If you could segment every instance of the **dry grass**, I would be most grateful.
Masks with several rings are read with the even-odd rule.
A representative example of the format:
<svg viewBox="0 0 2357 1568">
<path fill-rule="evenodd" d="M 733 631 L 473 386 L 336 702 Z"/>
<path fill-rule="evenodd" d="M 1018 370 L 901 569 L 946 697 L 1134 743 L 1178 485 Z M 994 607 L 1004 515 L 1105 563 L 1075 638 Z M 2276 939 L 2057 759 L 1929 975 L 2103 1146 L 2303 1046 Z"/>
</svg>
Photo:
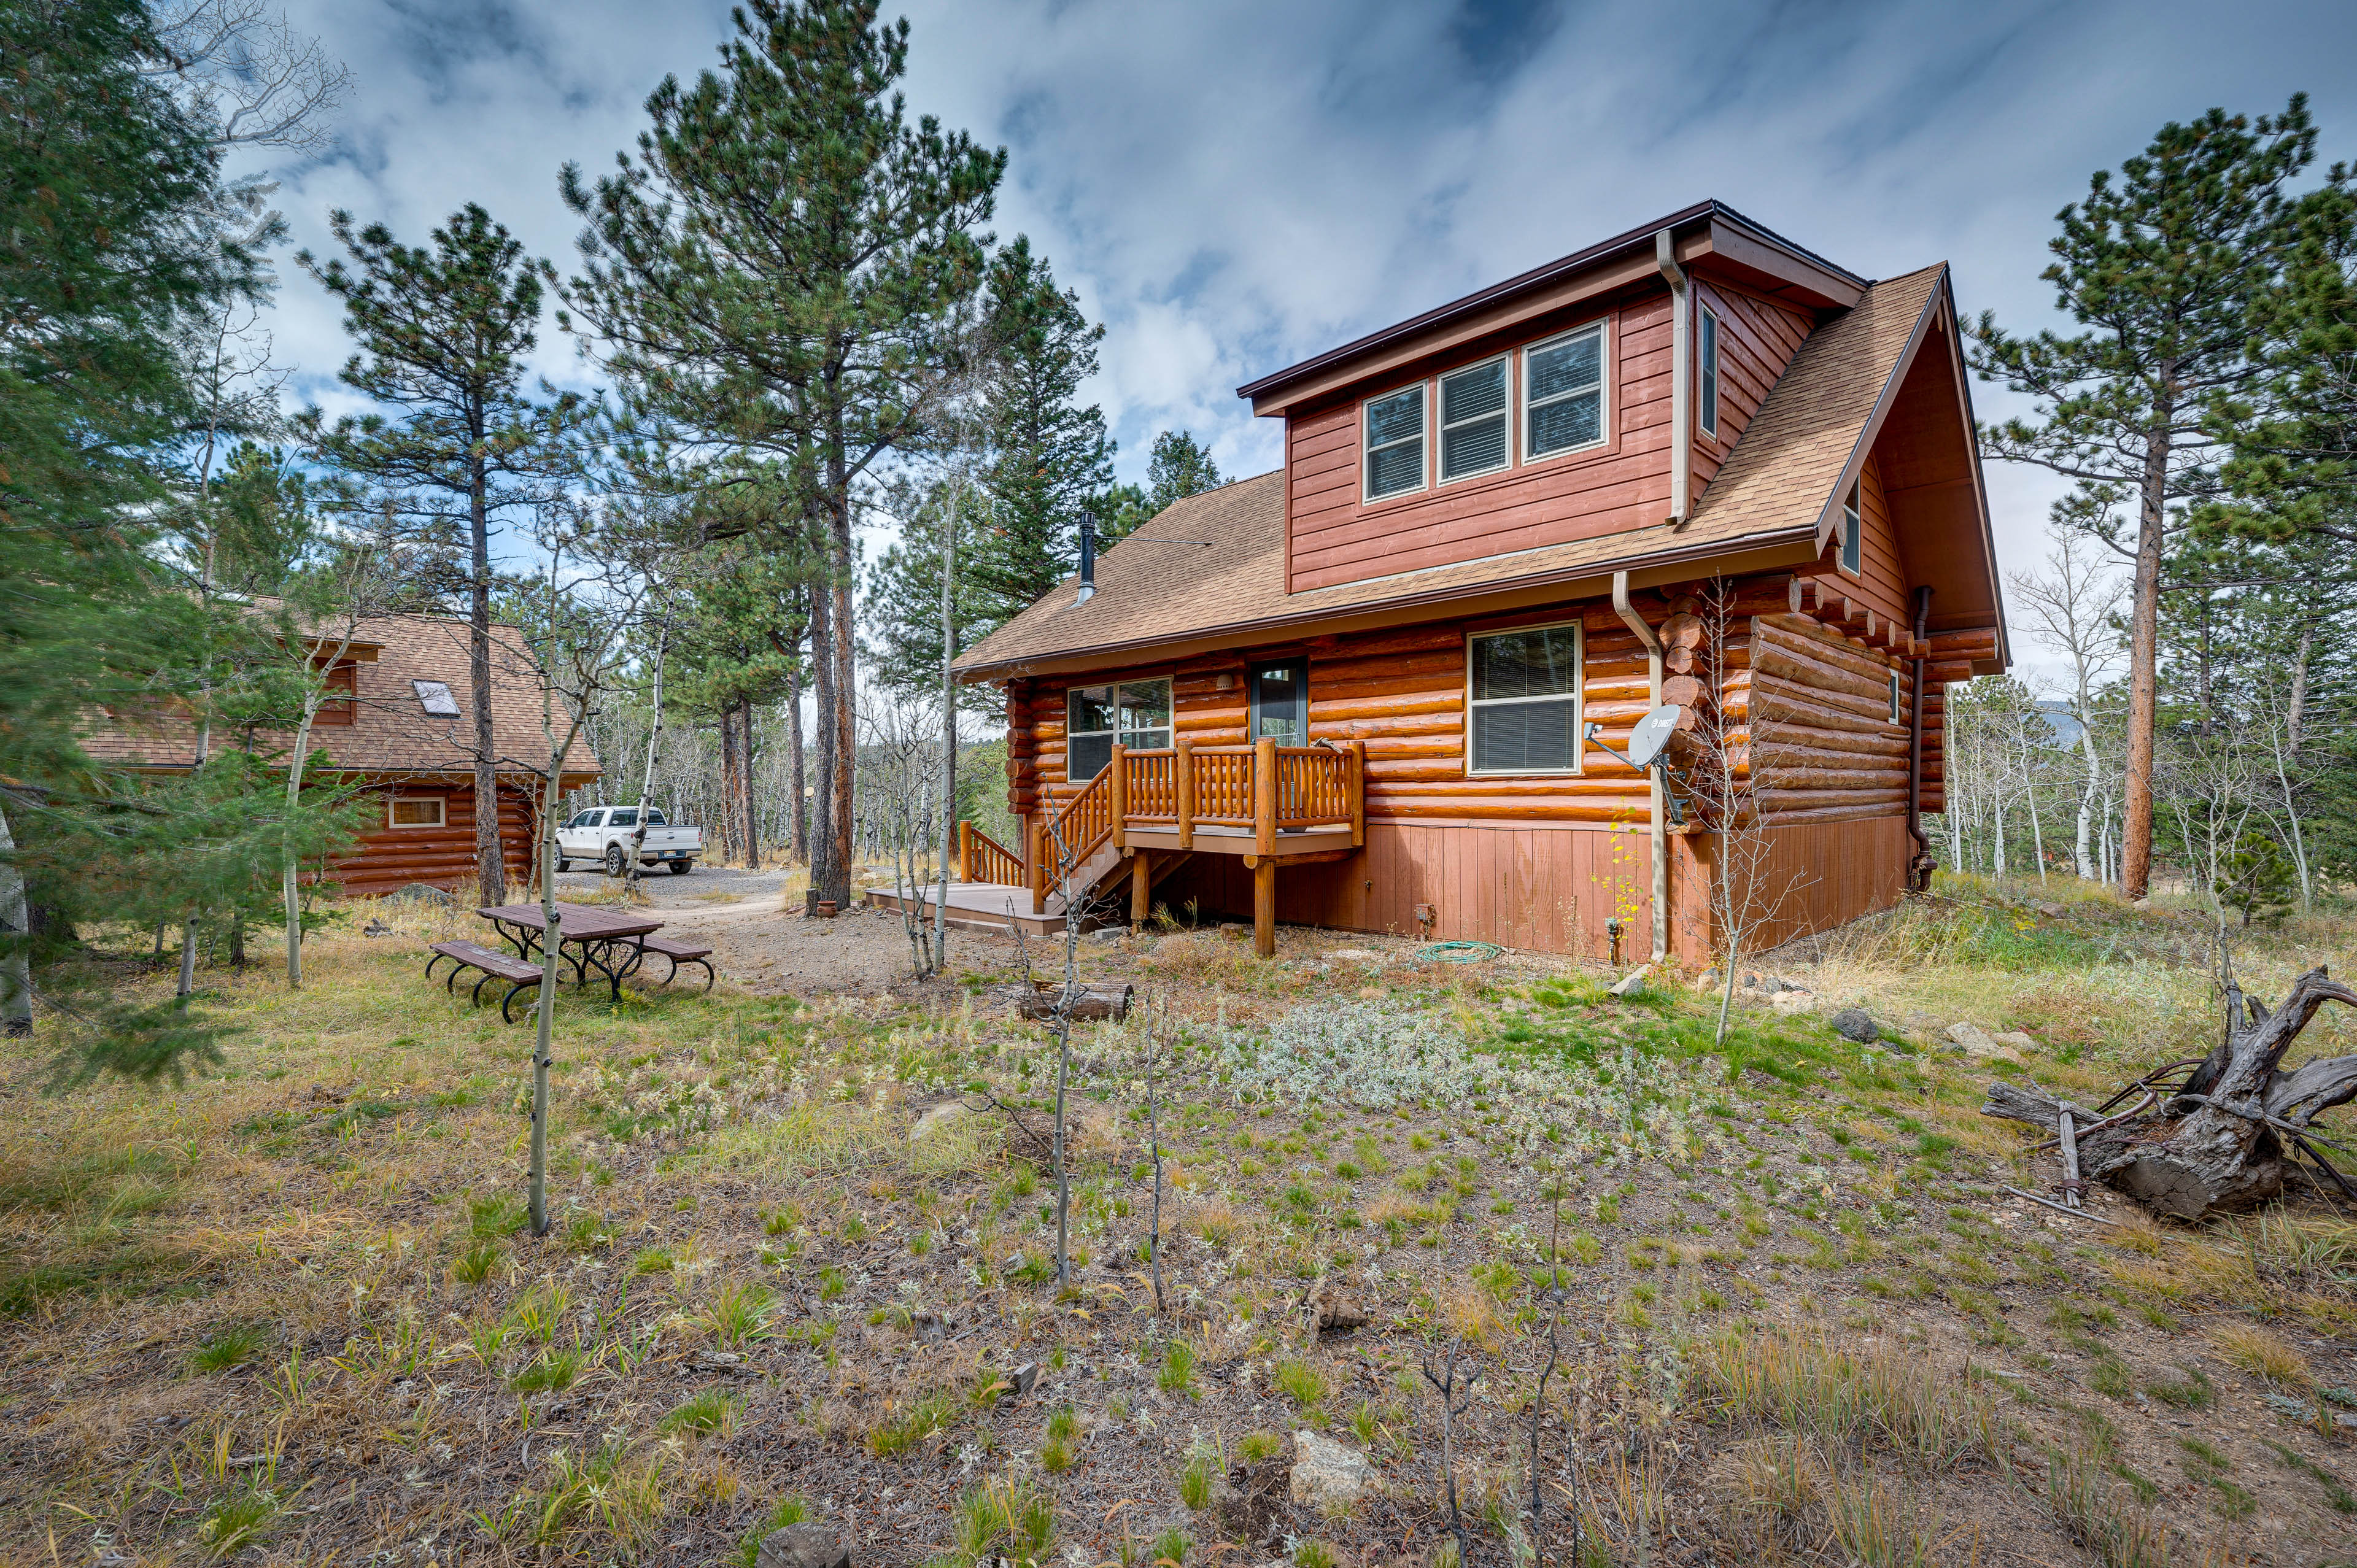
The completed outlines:
<svg viewBox="0 0 2357 1568">
<path fill-rule="evenodd" d="M 2302 1352 L 2276 1332 L 2257 1324 L 2229 1324 L 2211 1329 L 2209 1338 L 2227 1362 L 2275 1387 L 2304 1391 L 2312 1380 L 2309 1363 Z"/>
</svg>

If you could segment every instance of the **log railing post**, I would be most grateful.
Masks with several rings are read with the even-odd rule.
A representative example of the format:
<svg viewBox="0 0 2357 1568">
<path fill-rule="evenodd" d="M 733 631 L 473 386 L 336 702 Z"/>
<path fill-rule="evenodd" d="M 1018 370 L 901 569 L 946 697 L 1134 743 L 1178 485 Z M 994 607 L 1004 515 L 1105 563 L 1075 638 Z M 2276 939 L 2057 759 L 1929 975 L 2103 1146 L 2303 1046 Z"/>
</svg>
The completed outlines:
<svg viewBox="0 0 2357 1568">
<path fill-rule="evenodd" d="M 1125 846 L 1125 821 L 1128 806 L 1126 748 L 1117 741 L 1111 748 L 1109 790 L 1110 828 L 1112 843 L 1117 850 Z"/>
<path fill-rule="evenodd" d="M 1350 811 L 1353 847 L 1363 847 L 1365 841 L 1365 769 L 1366 744 L 1363 739 L 1355 739 L 1351 743 L 1348 784 Z"/>
<path fill-rule="evenodd" d="M 1254 757 L 1253 800 L 1255 854 L 1264 857 L 1274 855 L 1276 843 L 1277 778 L 1277 744 L 1275 739 L 1264 737 L 1256 742 Z"/>
<path fill-rule="evenodd" d="M 961 820 L 957 825 L 958 879 L 962 883 L 972 881 L 973 843 L 972 840 L 973 825 L 970 821 Z"/>
<path fill-rule="evenodd" d="M 1174 763 L 1174 788 L 1178 846 L 1181 851 L 1189 851 L 1193 848 L 1194 820 L 1196 805 L 1196 780 L 1191 739 L 1180 738 L 1177 741 Z"/>
<path fill-rule="evenodd" d="M 1049 852 L 1050 841 L 1047 827 L 1046 812 L 1042 812 L 1033 820 L 1030 830 L 1030 890 L 1035 912 L 1044 912 L 1044 902 L 1049 877 L 1046 857 Z"/>
</svg>

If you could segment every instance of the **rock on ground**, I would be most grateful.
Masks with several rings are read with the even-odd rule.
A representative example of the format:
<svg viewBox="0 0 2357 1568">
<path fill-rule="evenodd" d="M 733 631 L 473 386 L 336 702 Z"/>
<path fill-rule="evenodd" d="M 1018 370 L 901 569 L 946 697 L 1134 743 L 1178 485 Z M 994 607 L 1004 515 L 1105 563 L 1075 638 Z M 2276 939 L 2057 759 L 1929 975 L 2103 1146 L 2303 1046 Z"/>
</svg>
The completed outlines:
<svg viewBox="0 0 2357 1568">
<path fill-rule="evenodd" d="M 1317 1509 L 1329 1516 L 1348 1512 L 1363 1494 L 1372 1474 L 1364 1455 L 1346 1444 L 1305 1429 L 1294 1434 L 1294 1457 L 1289 1484 L 1289 1495 L 1294 1503 Z"/>
<path fill-rule="evenodd" d="M 1651 975 L 1651 964 L 1636 969 L 1609 987 L 1609 995 L 1624 998 L 1641 993 L 1646 990 Z"/>
<path fill-rule="evenodd" d="M 1880 1039 L 1880 1029 L 1875 1019 L 1862 1008 L 1846 1007 L 1835 1014 L 1829 1025 L 1837 1033 L 1847 1038 L 1861 1044 L 1874 1044 Z"/>
<path fill-rule="evenodd" d="M 756 1559 L 757 1568 L 852 1568 L 853 1556 L 849 1546 L 832 1532 L 813 1524 L 797 1524 L 774 1531 L 761 1541 Z"/>
<path fill-rule="evenodd" d="M 937 1133 L 951 1130 L 975 1113 L 960 1101 L 948 1101 L 931 1107 L 923 1112 L 910 1128 L 909 1138 L 911 1143 L 920 1142 Z"/>
<path fill-rule="evenodd" d="M 1958 1022 L 1949 1026 L 1946 1033 L 1950 1041 L 1975 1058 L 2021 1062 L 2020 1049 L 2023 1045 L 2035 1045 L 2028 1036 L 2018 1032 L 1996 1036 L 1968 1022 Z"/>
</svg>

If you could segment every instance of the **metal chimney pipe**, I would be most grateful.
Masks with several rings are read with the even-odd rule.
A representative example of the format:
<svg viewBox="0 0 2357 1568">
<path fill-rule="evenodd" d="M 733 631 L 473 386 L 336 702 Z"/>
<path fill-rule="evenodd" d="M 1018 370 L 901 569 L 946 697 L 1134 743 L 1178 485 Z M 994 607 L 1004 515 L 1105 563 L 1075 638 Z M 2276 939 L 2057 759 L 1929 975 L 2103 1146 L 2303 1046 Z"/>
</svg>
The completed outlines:
<svg viewBox="0 0 2357 1568">
<path fill-rule="evenodd" d="M 1086 602 L 1095 592 L 1096 531 L 1092 517 L 1084 514 L 1079 525 L 1079 583 L 1075 600 L 1076 604 Z"/>
</svg>

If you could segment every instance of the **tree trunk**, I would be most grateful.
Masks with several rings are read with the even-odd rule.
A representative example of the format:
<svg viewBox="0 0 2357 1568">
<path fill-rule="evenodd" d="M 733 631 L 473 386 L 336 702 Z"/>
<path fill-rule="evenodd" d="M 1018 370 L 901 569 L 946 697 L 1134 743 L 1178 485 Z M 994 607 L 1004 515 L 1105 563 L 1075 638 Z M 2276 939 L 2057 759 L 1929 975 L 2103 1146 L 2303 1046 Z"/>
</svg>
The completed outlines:
<svg viewBox="0 0 2357 1568">
<path fill-rule="evenodd" d="M 806 915 L 815 913 L 818 903 L 831 895 L 823 890 L 834 884 L 836 852 L 835 794 L 833 784 L 836 763 L 838 732 L 833 720 L 835 696 L 834 625 L 832 598 L 822 583 L 812 589 L 811 642 L 813 676 L 815 746 L 815 782 L 807 825 L 810 879 L 806 897 Z"/>
<path fill-rule="evenodd" d="M 479 459 L 472 467 L 469 487 L 470 529 L 469 669 L 474 729 L 474 825 L 480 893 L 487 906 L 506 903 L 504 860 L 497 792 L 497 752 L 491 704 L 490 573 L 485 473 Z"/>
<path fill-rule="evenodd" d="M 2312 908 L 2313 891 L 2310 869 L 2305 848 L 2303 828 L 2289 772 L 2298 766 L 2309 671 L 2316 634 L 2315 623 L 2311 620 L 2303 625 L 2296 654 L 2282 743 L 2275 750 L 2279 785 L 2282 790 L 2295 865 L 2300 886 L 2301 908 L 2305 913 Z"/>
<path fill-rule="evenodd" d="M 760 858 L 755 779 L 755 709 L 748 700 L 740 705 L 741 736 L 739 788 L 746 865 L 750 870 L 759 870 Z"/>
<path fill-rule="evenodd" d="M 2289 1169 L 2287 1144 L 2320 1112 L 2357 1097 L 2357 1055 L 2315 1060 L 2288 1074 L 2279 1070 L 2280 1060 L 2327 1000 L 2357 1007 L 2357 992 L 2330 980 L 2321 965 L 2298 978 L 2281 1007 L 2272 1013 L 2228 984 L 2228 1035 L 2176 1095 L 2151 1110 L 2104 1127 L 2092 1111 L 2068 1107 L 2083 1128 L 2077 1144 L 2084 1175 L 2106 1182 L 2160 1213 L 2191 1220 L 2212 1212 L 2244 1209 L 2282 1194 Z M 1990 1085 L 1982 1113 L 2030 1122 L 2057 1136 L 2063 1102 L 2034 1088 L 1999 1081 Z"/>
<path fill-rule="evenodd" d="M 34 1030 L 28 943 L 32 932 L 23 876 L 16 865 L 16 847 L 5 811 L 0 811 L 0 1037 L 28 1037 Z"/>
<path fill-rule="evenodd" d="M 790 660 L 787 677 L 787 701 L 789 747 L 789 832 L 791 860 L 796 864 L 808 865 L 809 854 L 805 789 L 804 742 L 802 710 L 802 683 L 798 665 Z"/>
<path fill-rule="evenodd" d="M 734 865 L 739 861 L 738 853 L 736 777 L 739 763 L 732 711 L 724 706 L 719 712 L 717 727 L 720 750 L 720 809 L 713 815 L 723 860 Z"/>
<path fill-rule="evenodd" d="M 2125 779 L 2126 820 L 2123 836 L 2121 875 L 2122 896 L 2132 904 L 2148 897 L 2154 827 L 2153 779 L 2157 711 L 2158 625 L 2172 406 L 2165 397 L 2156 404 L 2140 495 L 2140 521 L 2135 564 L 2130 651 L 2130 696 Z"/>
</svg>

